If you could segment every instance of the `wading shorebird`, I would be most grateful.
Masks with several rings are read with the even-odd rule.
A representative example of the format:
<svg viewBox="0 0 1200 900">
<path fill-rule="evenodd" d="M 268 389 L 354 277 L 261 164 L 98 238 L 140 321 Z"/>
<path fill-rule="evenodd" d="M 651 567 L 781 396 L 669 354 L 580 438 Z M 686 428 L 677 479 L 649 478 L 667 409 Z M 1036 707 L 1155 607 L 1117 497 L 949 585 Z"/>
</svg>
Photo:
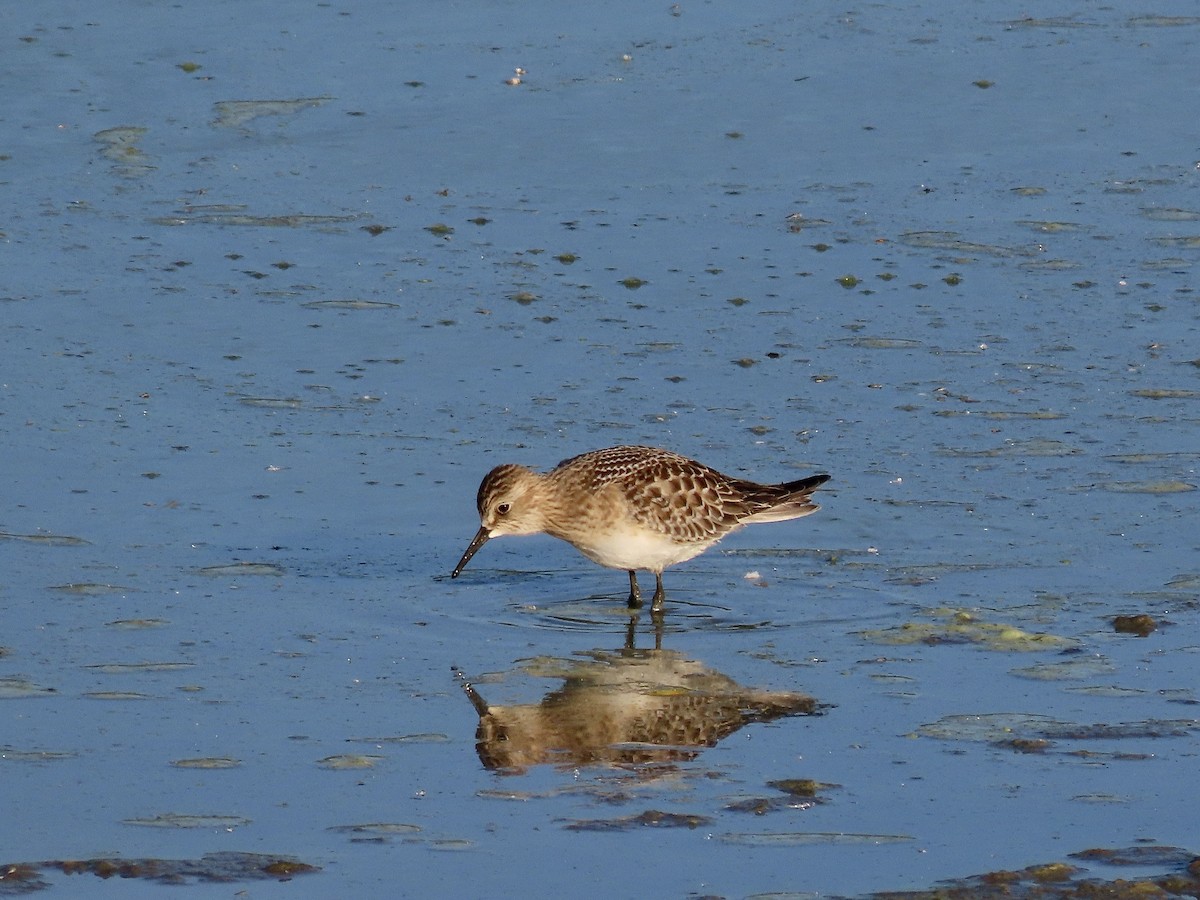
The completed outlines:
<svg viewBox="0 0 1200 900">
<path fill-rule="evenodd" d="M 516 464 L 499 465 L 485 476 L 478 490 L 477 503 L 481 526 L 450 576 L 456 578 L 485 542 L 498 536 L 546 533 L 570 543 L 586 557 L 603 566 L 628 571 L 630 584 L 629 606 L 636 609 L 643 604 L 635 570 L 649 570 L 657 579 L 651 609 L 661 610 L 664 597 L 662 571 L 701 554 L 730 533 L 747 524 L 781 521 L 807 516 L 821 508 L 809 498 L 830 476 L 824 473 L 781 484 L 761 484 L 723 474 L 696 461 L 665 450 L 641 446 L 619 446 L 586 453 L 566 460 L 545 475 Z"/>
</svg>

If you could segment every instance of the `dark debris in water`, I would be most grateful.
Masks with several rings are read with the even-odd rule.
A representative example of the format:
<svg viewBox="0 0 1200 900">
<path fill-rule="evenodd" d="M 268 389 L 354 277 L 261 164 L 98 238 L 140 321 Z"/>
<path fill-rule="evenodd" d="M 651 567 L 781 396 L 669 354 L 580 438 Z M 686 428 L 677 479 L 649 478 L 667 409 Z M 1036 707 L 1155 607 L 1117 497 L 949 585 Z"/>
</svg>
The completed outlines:
<svg viewBox="0 0 1200 900">
<path fill-rule="evenodd" d="M 1070 855 L 1072 859 L 1116 865 L 1161 866 L 1169 871 L 1140 878 L 1104 880 L 1087 876 L 1087 870 L 1069 863 L 1055 862 L 1030 866 L 1019 870 L 997 871 L 941 883 L 933 889 L 915 891 L 881 892 L 869 895 L 872 900 L 975 900 L 1001 898 L 1008 900 L 1078 900 L 1089 898 L 1105 898 L 1109 900 L 1141 900 L 1145 898 L 1175 896 L 1200 897 L 1200 859 L 1190 852 L 1171 847 L 1146 846 L 1127 849 L 1093 849 Z"/>
<path fill-rule="evenodd" d="M 0 897 L 23 895 L 52 887 L 46 878 L 47 872 L 55 870 L 67 875 L 92 875 L 105 879 L 116 877 L 176 885 L 194 883 L 226 883 L 272 879 L 286 881 L 298 875 L 319 872 L 320 867 L 283 856 L 230 851 L 207 854 L 199 859 L 168 859 L 148 858 L 128 859 L 116 857 L 0 864 Z"/>
<path fill-rule="evenodd" d="M 756 815 L 762 815 L 784 809 L 806 809 L 828 802 L 820 793 L 840 785 L 819 782 L 812 779 L 802 779 L 796 778 L 768 781 L 768 786 L 781 792 L 783 796 L 765 797 L 752 797 L 731 802 L 725 806 L 726 810 L 734 812 L 747 812 Z"/>
<path fill-rule="evenodd" d="M 711 824 L 713 820 L 709 817 L 696 814 L 672 813 L 651 809 L 636 815 L 609 819 L 575 820 L 570 822 L 565 826 L 568 830 L 581 831 L 632 831 L 642 827 L 677 828 L 685 827 L 692 829 Z"/>
<path fill-rule="evenodd" d="M 1134 615 L 1118 615 L 1113 618 L 1113 627 L 1115 632 L 1120 633 L 1133 634 L 1139 637 L 1147 637 L 1157 629 L 1158 624 L 1154 618 L 1146 614 L 1136 614 Z"/>
</svg>

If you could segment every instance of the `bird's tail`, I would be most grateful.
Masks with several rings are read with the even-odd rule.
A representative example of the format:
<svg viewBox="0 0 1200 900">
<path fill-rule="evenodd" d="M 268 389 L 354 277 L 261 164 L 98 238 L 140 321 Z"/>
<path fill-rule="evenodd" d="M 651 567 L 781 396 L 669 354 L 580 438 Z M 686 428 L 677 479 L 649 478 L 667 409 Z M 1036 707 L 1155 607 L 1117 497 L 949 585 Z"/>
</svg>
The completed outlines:
<svg viewBox="0 0 1200 900">
<path fill-rule="evenodd" d="M 774 485 L 754 485 L 752 490 L 747 491 L 747 503 L 760 507 L 741 521 L 745 524 L 784 521 L 809 515 L 817 511 L 821 506 L 811 501 L 811 494 L 819 487 L 830 479 L 830 475 L 822 473 L 792 482 Z"/>
</svg>

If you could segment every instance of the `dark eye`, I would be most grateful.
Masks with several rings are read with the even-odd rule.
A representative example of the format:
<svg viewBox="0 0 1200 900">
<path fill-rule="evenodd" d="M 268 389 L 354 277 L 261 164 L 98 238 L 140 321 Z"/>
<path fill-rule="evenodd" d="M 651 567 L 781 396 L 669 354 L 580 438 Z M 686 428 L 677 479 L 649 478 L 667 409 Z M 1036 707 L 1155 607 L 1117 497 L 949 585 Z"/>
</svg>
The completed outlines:
<svg viewBox="0 0 1200 900">
<path fill-rule="evenodd" d="M 510 503 L 505 502 L 497 505 L 496 510 L 497 514 L 503 516 L 508 514 L 511 507 Z"/>
</svg>

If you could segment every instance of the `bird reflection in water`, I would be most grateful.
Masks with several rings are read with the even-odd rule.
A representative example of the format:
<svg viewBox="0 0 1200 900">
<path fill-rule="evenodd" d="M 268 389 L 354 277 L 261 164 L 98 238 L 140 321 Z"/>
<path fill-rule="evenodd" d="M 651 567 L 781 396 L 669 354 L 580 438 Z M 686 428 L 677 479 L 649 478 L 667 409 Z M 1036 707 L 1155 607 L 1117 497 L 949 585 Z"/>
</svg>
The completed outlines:
<svg viewBox="0 0 1200 900">
<path fill-rule="evenodd" d="M 661 621 L 656 621 L 656 649 L 638 649 L 633 646 L 633 622 L 624 649 L 583 651 L 564 663 L 563 685 L 537 703 L 505 706 L 489 705 L 472 684 L 464 680 L 463 687 L 479 717 L 476 750 L 484 767 L 504 774 L 518 774 L 535 765 L 583 766 L 592 765 L 634 766 L 688 761 L 748 724 L 789 716 L 821 714 L 828 707 L 807 694 L 749 688 L 675 650 L 661 649 Z"/>
</svg>

